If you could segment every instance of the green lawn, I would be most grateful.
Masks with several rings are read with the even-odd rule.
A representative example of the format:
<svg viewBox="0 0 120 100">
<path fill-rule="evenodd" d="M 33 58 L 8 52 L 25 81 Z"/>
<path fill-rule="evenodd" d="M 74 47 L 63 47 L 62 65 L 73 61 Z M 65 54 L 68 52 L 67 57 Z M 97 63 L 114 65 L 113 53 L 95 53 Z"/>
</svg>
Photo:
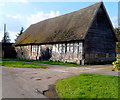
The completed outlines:
<svg viewBox="0 0 120 100">
<path fill-rule="evenodd" d="M 93 74 L 79 74 L 81 75 L 71 77 L 69 78 L 58 81 L 55 85 L 56 86 L 56 90 L 60 98 L 118 98 L 118 79 L 120 83 L 120 77 L 114 76 L 103 75 Z M 120 87 L 119 90 L 120 92 Z"/>
<path fill-rule="evenodd" d="M 68 66 L 77 67 L 86 66 L 90 66 L 88 65 L 81 65 L 65 62 L 67 63 L 55 61 L 42 61 L 36 60 L 24 59 L 20 59 L 16 58 L 18 59 L 10 59 L 13 60 L 23 61 L 30 62 L 41 63 L 46 64 L 55 65 Z"/>
<path fill-rule="evenodd" d="M 2 61 L 0 59 L 0 65 L 2 65 Z"/>
<path fill-rule="evenodd" d="M 0 61 L 0 64 L 2 62 L 3 67 L 4 66 L 11 67 L 24 68 L 48 68 L 48 67 L 40 65 L 39 65 L 28 63 L 21 62 L 13 61 L 6 60 L 6 62 L 4 59 L 4 61 Z"/>
</svg>

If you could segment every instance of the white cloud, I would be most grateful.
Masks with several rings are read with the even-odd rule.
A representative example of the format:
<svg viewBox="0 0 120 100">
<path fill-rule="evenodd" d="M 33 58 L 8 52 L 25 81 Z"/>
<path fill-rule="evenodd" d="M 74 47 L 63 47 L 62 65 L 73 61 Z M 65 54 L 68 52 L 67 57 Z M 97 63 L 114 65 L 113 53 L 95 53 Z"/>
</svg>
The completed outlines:
<svg viewBox="0 0 120 100">
<path fill-rule="evenodd" d="M 21 17 L 22 16 L 18 15 L 13 16 L 15 15 L 11 16 L 7 16 L 12 18 L 15 19 L 21 19 Z"/>
<path fill-rule="evenodd" d="M 19 23 L 20 25 L 20 23 L 25 26 L 26 29 L 29 25 L 30 25 L 38 22 L 43 20 L 57 16 L 61 15 L 60 14 L 60 12 L 58 11 L 51 11 L 48 13 L 42 12 L 44 11 L 40 11 L 34 14 L 24 16 L 26 15 L 8 15 L 4 16 L 4 20 L 9 19 L 7 22 L 11 22 L 10 20 L 14 21 L 13 22 L 18 21 Z M 15 22 L 14 24 L 16 24 Z M 2 18 L 3 20 L 3 17 Z"/>
<path fill-rule="evenodd" d="M 0 27 L 0 30 L 3 30 L 3 25 L 4 24 L 6 23 L 7 25 L 7 30 L 10 36 L 12 42 L 14 42 L 14 38 L 15 39 L 18 32 L 20 31 L 21 27 L 25 27 L 23 28 L 25 29 L 32 24 L 36 23 L 43 20 L 57 16 L 61 15 L 60 14 L 60 12 L 58 11 L 51 11 L 48 13 L 46 13 L 42 11 L 36 13 L 34 14 L 24 16 L 26 15 L 8 15 L 0 16 L 0 20 L 2 23 L 0 26 L 1 27 L 2 27 L 1 29 Z M 0 33 L 0 37 L 3 37 L 2 33 L 1 35 Z M 0 38 L 0 42 L 2 39 L 3 38 Z"/>
<path fill-rule="evenodd" d="M 4 7 L 5 5 L 6 4 L 1 2 L 0 5 L 0 7 Z"/>
<path fill-rule="evenodd" d="M 18 32 L 14 31 L 8 31 L 8 32 L 12 43 L 16 42 L 14 41 L 16 38 L 16 36 Z"/>
<path fill-rule="evenodd" d="M 28 25 L 36 23 L 43 20 L 57 16 L 61 15 L 60 14 L 60 12 L 59 11 L 53 12 L 55 11 L 50 11 L 49 13 L 45 13 L 41 11 L 39 12 L 38 12 L 35 14 L 33 14 L 26 18 L 27 23 Z"/>
</svg>

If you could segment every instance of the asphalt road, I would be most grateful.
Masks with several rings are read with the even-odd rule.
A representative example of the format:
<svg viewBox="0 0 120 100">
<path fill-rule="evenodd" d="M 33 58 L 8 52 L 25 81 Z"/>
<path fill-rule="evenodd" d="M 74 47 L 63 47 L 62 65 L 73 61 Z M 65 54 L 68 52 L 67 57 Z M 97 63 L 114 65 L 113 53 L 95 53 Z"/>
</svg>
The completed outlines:
<svg viewBox="0 0 120 100">
<path fill-rule="evenodd" d="M 35 69 L 21 68 L 17 68 L 7 67 L 0 66 L 0 68 L 2 67 L 2 98 L 49 98 L 44 95 L 43 96 L 43 92 L 49 89 L 49 86 L 53 84 L 57 81 L 61 79 L 76 75 L 83 73 L 91 73 L 102 74 L 113 75 L 118 76 L 118 71 L 111 71 L 111 69 L 112 65 L 100 65 L 85 67 L 62 67 L 54 65 L 53 66 L 49 66 L 51 67 L 47 69 Z"/>
<path fill-rule="evenodd" d="M 32 87 L 31 83 L 30 83 L 23 78 L 25 77 L 20 77 L 19 73 L 20 75 L 22 72 L 21 70 L 17 71 L 14 70 L 10 68 L 2 68 L 2 77 L 3 75 L 2 80 L 2 94 L 3 98 L 46 98 L 45 96 L 39 93 L 37 93 L 37 91 Z"/>
</svg>

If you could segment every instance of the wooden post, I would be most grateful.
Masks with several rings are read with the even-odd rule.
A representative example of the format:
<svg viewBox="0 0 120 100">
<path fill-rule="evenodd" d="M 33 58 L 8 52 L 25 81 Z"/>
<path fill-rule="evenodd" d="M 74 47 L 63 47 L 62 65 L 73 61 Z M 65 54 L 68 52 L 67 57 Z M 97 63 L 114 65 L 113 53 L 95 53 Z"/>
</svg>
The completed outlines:
<svg viewBox="0 0 120 100">
<path fill-rule="evenodd" d="M 67 51 L 67 43 L 65 43 L 65 54 Z"/>
<path fill-rule="evenodd" d="M 32 44 L 31 46 L 31 57 L 32 55 Z"/>
</svg>

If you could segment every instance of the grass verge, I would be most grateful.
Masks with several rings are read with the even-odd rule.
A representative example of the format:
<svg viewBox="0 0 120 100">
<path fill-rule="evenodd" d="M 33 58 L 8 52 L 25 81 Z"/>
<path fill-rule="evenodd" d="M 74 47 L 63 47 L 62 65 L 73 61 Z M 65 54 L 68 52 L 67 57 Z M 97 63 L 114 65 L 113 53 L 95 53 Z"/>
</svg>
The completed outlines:
<svg viewBox="0 0 120 100">
<path fill-rule="evenodd" d="M 56 90 L 60 98 L 118 98 L 118 79 L 120 82 L 120 77 L 114 76 L 103 75 L 93 74 L 79 74 L 81 75 L 71 77 L 69 78 L 58 81 L 55 85 L 56 86 Z M 120 92 L 120 89 L 119 90 Z"/>
<path fill-rule="evenodd" d="M 40 65 L 33 64 L 29 63 L 20 62 L 14 61 L 4 60 L 4 61 L 0 61 L 0 64 L 2 62 L 2 66 L 12 67 L 21 68 L 45 68 L 43 69 L 47 68 L 48 68 L 48 67 Z"/>
<path fill-rule="evenodd" d="M 54 65 L 67 66 L 78 67 L 87 66 L 91 66 L 89 65 L 81 65 L 65 62 L 67 63 L 55 61 L 43 61 L 35 60 L 25 59 L 21 59 L 15 58 L 17 59 L 10 59 L 13 60 L 23 61 L 30 62 L 40 63 L 47 64 Z"/>
</svg>

